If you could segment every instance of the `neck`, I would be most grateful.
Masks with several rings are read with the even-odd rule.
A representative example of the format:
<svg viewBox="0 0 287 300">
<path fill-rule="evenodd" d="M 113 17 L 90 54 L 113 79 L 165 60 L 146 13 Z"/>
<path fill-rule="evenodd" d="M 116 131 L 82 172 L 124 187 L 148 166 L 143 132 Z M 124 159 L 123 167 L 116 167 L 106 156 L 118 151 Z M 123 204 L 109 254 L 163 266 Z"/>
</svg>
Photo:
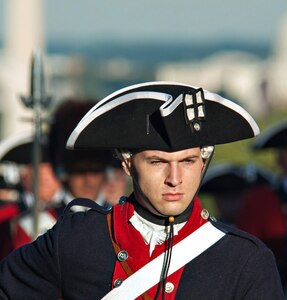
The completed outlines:
<svg viewBox="0 0 287 300">
<path fill-rule="evenodd" d="M 134 207 L 135 211 L 142 217 L 147 220 L 153 223 L 158 225 L 162 225 L 166 226 L 169 225 L 169 216 L 159 216 L 150 212 L 149 210 L 145 208 L 140 204 L 139 203 L 134 195 L 133 194 L 132 200 Z M 188 220 L 191 214 L 193 206 L 193 201 L 192 201 L 185 211 L 179 215 L 175 216 L 174 217 L 174 224 L 177 224 L 185 222 Z"/>
</svg>

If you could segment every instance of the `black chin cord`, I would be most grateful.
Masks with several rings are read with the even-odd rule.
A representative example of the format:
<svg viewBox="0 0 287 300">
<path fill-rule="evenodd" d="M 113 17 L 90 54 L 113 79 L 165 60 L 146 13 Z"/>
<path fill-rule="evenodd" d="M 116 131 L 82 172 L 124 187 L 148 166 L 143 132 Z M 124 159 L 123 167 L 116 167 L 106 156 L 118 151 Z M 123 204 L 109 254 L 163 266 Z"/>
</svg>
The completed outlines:
<svg viewBox="0 0 287 300">
<path fill-rule="evenodd" d="M 161 273 L 159 282 L 157 290 L 155 297 L 155 300 L 157 300 L 161 292 L 162 296 L 162 300 L 164 300 L 165 294 L 165 287 L 171 260 L 173 243 L 174 241 L 174 217 L 170 217 L 168 218 L 169 222 L 169 230 L 166 242 L 165 241 L 166 248 L 165 246 L 164 258 Z"/>
</svg>

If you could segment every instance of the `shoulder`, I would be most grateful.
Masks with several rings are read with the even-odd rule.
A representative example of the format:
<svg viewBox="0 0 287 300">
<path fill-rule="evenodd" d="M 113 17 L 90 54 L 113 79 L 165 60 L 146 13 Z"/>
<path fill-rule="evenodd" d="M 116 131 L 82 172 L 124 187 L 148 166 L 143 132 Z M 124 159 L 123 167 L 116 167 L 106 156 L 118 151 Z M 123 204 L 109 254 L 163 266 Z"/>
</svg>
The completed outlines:
<svg viewBox="0 0 287 300">
<path fill-rule="evenodd" d="M 75 198 L 75 199 L 69 202 L 65 208 L 64 212 L 63 213 L 64 215 L 70 213 L 72 208 L 76 207 L 80 207 L 83 209 L 79 210 L 74 210 L 77 211 L 84 211 L 90 209 L 91 209 L 105 215 L 108 213 L 111 207 L 104 207 L 100 205 L 94 201 L 90 199 L 86 198 Z"/>
<path fill-rule="evenodd" d="M 211 223 L 220 230 L 226 233 L 225 236 L 209 249 L 206 254 L 210 262 L 215 261 L 220 262 L 219 265 L 224 267 L 226 272 L 234 273 L 236 269 L 239 277 L 246 272 L 250 275 L 244 275 L 244 278 L 250 278 L 258 276 L 265 276 L 267 271 L 269 277 L 270 275 L 277 277 L 278 275 L 274 254 L 263 242 L 256 237 L 248 233 L 231 226 L 226 225 L 216 220 L 211 218 Z"/>
<path fill-rule="evenodd" d="M 258 299 L 281 299 L 282 290 L 278 273 L 273 254 L 259 239 L 245 232 L 224 224 L 211 217 L 210 220 L 211 224 L 226 234 L 218 241 L 186 266 L 184 270 L 183 279 L 186 285 L 182 285 L 181 293 L 188 295 L 192 292 L 196 295 L 196 299 L 234 299 L 235 295 L 239 298 Z M 192 275 L 194 279 L 191 286 L 189 280 Z"/>
<path fill-rule="evenodd" d="M 81 260 L 81 264 L 86 264 L 88 259 L 91 259 L 94 255 L 98 257 L 103 255 L 103 253 L 109 253 L 108 258 L 113 257 L 113 249 L 111 241 L 107 219 L 107 214 L 97 210 L 93 208 L 82 212 L 67 212 L 61 216 L 56 225 L 51 232 L 47 233 L 52 236 L 53 242 L 57 250 L 58 256 L 62 258 L 60 261 L 62 268 L 68 265 L 73 265 L 79 263 Z M 85 253 L 85 258 L 83 258 L 83 253 Z"/>
<path fill-rule="evenodd" d="M 211 216 L 210 222 L 217 228 L 227 234 L 223 240 L 228 248 L 236 250 L 236 252 L 246 253 L 250 255 L 257 252 L 265 252 L 270 253 L 271 257 L 273 255 L 270 249 L 260 240 L 256 237 L 244 231 L 239 229 L 234 226 L 230 226 L 223 223 L 219 221 L 212 217 Z"/>
<path fill-rule="evenodd" d="M 80 199 L 80 198 L 72 201 L 67 207 L 62 215 L 58 220 L 56 227 L 58 227 L 58 235 L 59 239 L 67 240 L 68 238 L 72 238 L 74 241 L 78 237 L 89 237 L 92 232 L 97 231 L 97 237 L 107 233 L 108 228 L 107 223 L 107 214 L 111 213 L 112 209 L 106 210 L 93 201 L 88 199 Z M 74 205 L 81 206 L 88 209 L 82 211 L 74 212 L 69 209 Z"/>
</svg>

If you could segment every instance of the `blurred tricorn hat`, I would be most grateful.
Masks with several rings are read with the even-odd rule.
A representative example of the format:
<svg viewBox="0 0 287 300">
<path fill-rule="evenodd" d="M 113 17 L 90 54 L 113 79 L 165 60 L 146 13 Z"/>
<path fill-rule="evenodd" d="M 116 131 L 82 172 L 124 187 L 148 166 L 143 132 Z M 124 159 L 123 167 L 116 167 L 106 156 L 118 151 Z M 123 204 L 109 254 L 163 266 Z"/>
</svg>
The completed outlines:
<svg viewBox="0 0 287 300">
<path fill-rule="evenodd" d="M 1 141 L 0 146 L 0 161 L 9 161 L 14 163 L 27 165 L 28 164 L 32 164 L 33 160 L 33 148 L 34 134 L 30 131 L 26 131 L 19 133 Z M 47 149 L 47 140 L 45 136 L 43 136 L 40 141 L 40 151 L 41 155 L 40 162 L 48 162 L 50 161 Z"/>
<path fill-rule="evenodd" d="M 203 180 L 200 191 L 201 193 L 216 194 L 232 193 L 237 192 L 244 191 L 249 185 L 249 183 L 242 172 L 240 166 L 233 165 L 229 164 L 218 164 L 208 169 L 208 170 Z"/>
<path fill-rule="evenodd" d="M 201 186 L 200 192 L 203 193 L 217 194 L 232 193 L 243 191 L 247 188 L 256 185 L 273 184 L 275 179 L 271 171 L 259 166 L 253 164 L 239 165 L 224 163 L 215 165 L 208 169 Z"/>
<path fill-rule="evenodd" d="M 253 144 L 252 147 L 253 150 L 258 150 L 270 148 L 282 148 L 287 147 L 287 121 L 285 120 L 281 121 L 270 127 L 257 138 Z"/>
<path fill-rule="evenodd" d="M 69 174 L 75 173 L 94 172 L 103 172 L 106 168 L 111 155 L 110 151 L 90 149 L 79 149 L 75 151 L 67 150 L 65 146 L 69 136 L 75 127 L 88 110 L 94 106 L 95 102 L 93 99 L 87 98 L 67 98 L 61 102 L 55 111 L 53 117 L 53 121 L 50 128 L 49 137 L 49 151 L 54 169 L 55 169 L 56 173 L 61 179 L 66 180 Z"/>
<path fill-rule="evenodd" d="M 76 151 L 67 150 L 65 155 L 62 160 L 62 166 L 67 174 L 77 173 L 90 172 L 104 172 L 107 167 L 110 157 L 109 152 L 102 150 L 95 150 L 86 149 L 82 150 L 74 150 Z"/>
<path fill-rule="evenodd" d="M 105 148 L 149 149 L 155 149 L 165 151 L 174 151 L 201 146 L 221 144 L 253 137 L 259 133 L 259 128 L 251 116 L 240 106 L 216 94 L 188 85 L 169 82 L 151 82 L 131 86 L 120 90 L 105 98 L 94 106 L 81 120 L 68 139 L 67 147 L 71 149 L 86 148 Z"/>
</svg>

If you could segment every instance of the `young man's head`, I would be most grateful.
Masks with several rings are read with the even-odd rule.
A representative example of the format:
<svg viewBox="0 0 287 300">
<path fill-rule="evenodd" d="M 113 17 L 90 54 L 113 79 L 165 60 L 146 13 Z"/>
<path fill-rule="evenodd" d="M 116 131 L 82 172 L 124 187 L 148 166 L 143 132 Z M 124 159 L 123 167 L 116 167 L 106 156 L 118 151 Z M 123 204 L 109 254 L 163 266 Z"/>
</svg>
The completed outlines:
<svg viewBox="0 0 287 300">
<path fill-rule="evenodd" d="M 54 173 L 52 166 L 50 162 L 40 162 L 38 169 L 38 174 L 39 200 L 45 203 L 53 202 L 53 198 L 56 194 L 62 187 L 60 182 Z M 25 191 L 33 193 L 34 183 L 35 179 L 34 172 L 32 164 L 28 164 L 20 167 L 20 173 L 21 183 Z"/>
<path fill-rule="evenodd" d="M 134 189 L 138 202 L 154 214 L 173 216 L 181 214 L 189 205 L 197 191 L 201 180 L 204 164 L 201 154 L 200 148 L 192 148 L 173 152 L 168 152 L 156 150 L 147 150 L 139 152 L 127 159 L 123 164 L 126 173 L 134 178 L 139 185 L 134 184 Z"/>
<path fill-rule="evenodd" d="M 166 82 L 153 82 L 129 87 L 112 94 L 95 105 L 82 119 L 71 135 L 67 144 L 69 149 L 88 148 L 129 149 L 129 151 L 120 151 L 126 173 L 133 177 L 134 189 L 137 201 L 144 207 L 153 213 L 166 216 L 174 216 L 182 214 L 189 206 L 197 192 L 201 181 L 206 162 L 210 155 L 208 145 L 221 144 L 252 137 L 259 133 L 256 123 L 246 111 L 234 103 L 215 94 L 188 85 Z"/>
<path fill-rule="evenodd" d="M 206 163 L 213 153 L 214 147 L 210 146 L 209 147 L 199 148 L 200 147 L 186 149 L 173 152 L 168 152 L 157 150 L 149 150 L 130 152 L 118 150 L 116 154 L 123 160 L 122 165 L 127 175 L 133 177 L 134 192 L 139 203 L 153 213 L 159 215 L 179 215 L 187 209 L 197 192 L 204 172 Z"/>
<path fill-rule="evenodd" d="M 52 161 L 55 173 L 61 181 L 67 190 L 71 193 L 73 197 L 80 197 L 95 200 L 99 197 L 105 181 L 105 171 L 107 166 L 109 151 L 93 151 L 85 149 L 81 149 L 76 151 L 70 151 L 65 148 L 66 142 L 71 132 L 87 111 L 93 107 L 96 101 L 92 99 L 83 99 L 73 98 L 63 100 L 56 109 L 53 116 L 53 121 L 50 128 L 49 139 L 49 151 Z"/>
<path fill-rule="evenodd" d="M 61 179 L 66 189 L 75 197 L 87 198 L 89 199 L 96 200 L 100 195 L 104 185 L 106 178 L 106 171 L 108 159 L 108 151 L 102 151 L 77 150 L 79 151 L 67 151 L 66 155 L 62 158 L 62 167 L 63 167 Z"/>
</svg>

